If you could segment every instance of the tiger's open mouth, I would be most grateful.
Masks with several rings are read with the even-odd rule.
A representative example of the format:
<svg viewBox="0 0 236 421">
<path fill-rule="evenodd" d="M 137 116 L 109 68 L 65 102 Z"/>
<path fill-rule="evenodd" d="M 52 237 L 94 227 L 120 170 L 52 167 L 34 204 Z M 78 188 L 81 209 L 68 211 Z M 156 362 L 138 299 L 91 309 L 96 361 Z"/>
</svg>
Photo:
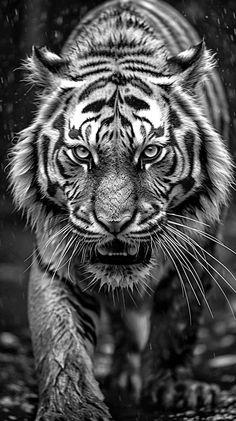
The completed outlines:
<svg viewBox="0 0 236 421">
<path fill-rule="evenodd" d="M 102 263 L 108 265 L 130 265 L 143 263 L 144 264 L 149 262 L 151 257 L 151 251 L 150 247 L 146 244 L 141 243 L 138 245 L 130 245 L 126 244 L 119 240 L 115 240 L 105 245 L 98 246 L 92 257 L 92 263 Z"/>
</svg>

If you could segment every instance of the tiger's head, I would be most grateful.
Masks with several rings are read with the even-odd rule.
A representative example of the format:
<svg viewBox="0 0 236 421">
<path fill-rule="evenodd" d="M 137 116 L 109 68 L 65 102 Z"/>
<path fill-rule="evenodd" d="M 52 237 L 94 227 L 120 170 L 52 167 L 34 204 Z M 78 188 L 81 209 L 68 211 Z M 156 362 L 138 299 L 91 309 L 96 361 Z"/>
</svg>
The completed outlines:
<svg viewBox="0 0 236 421">
<path fill-rule="evenodd" d="M 213 223 L 219 219 L 222 207 L 226 203 L 231 177 L 231 160 L 222 139 L 206 118 L 197 97 L 197 93 L 207 72 L 211 70 L 211 61 L 202 43 L 169 60 L 160 48 L 156 57 L 139 57 L 143 64 L 134 60 L 129 50 L 115 57 L 95 55 L 81 59 L 76 72 L 73 57 L 62 58 L 44 49 L 35 49 L 28 65 L 32 72 L 32 79 L 44 88 L 38 113 L 32 125 L 21 133 L 20 139 L 13 151 L 11 179 L 17 204 L 26 211 L 39 237 L 42 233 L 50 235 L 51 229 L 55 238 L 73 257 L 74 264 L 82 267 L 98 281 L 113 288 L 131 286 L 148 277 L 154 265 L 161 265 L 162 253 L 168 247 L 164 239 L 170 219 L 185 217 L 185 225 L 191 224 L 190 219 L 195 219 L 204 223 Z M 70 232 L 70 237 L 65 237 L 65 224 Z"/>
</svg>

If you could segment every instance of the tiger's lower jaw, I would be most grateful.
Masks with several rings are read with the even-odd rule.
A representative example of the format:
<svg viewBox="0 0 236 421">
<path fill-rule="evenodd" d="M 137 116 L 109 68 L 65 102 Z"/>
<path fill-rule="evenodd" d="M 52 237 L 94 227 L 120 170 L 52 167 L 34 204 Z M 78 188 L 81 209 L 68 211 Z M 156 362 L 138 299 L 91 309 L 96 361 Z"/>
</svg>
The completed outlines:
<svg viewBox="0 0 236 421">
<path fill-rule="evenodd" d="M 100 245 L 90 254 L 89 259 L 84 265 L 85 271 L 90 274 L 91 283 L 93 290 L 106 291 L 113 291 L 118 288 L 129 289 L 133 291 L 134 287 L 140 291 L 145 290 L 144 285 L 148 288 L 150 272 L 155 259 L 152 255 L 152 250 L 150 246 L 144 243 L 140 243 L 139 245 L 130 245 L 117 240 L 102 246 Z"/>
<path fill-rule="evenodd" d="M 149 286 L 149 280 L 151 272 L 153 265 L 152 260 L 147 264 L 141 263 L 134 265 L 108 265 L 100 263 L 92 264 L 87 265 L 87 271 L 92 275 L 93 281 L 93 285 L 96 289 L 108 291 L 113 291 L 118 288 L 126 289 L 130 289 L 132 293 L 135 288 L 144 293 Z"/>
</svg>

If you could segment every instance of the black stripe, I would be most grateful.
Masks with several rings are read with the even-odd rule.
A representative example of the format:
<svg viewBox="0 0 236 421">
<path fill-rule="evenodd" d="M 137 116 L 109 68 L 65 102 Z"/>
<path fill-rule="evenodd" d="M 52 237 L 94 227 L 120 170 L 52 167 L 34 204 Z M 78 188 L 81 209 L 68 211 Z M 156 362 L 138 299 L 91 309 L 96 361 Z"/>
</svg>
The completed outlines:
<svg viewBox="0 0 236 421">
<path fill-rule="evenodd" d="M 106 61 L 108 60 L 102 60 L 101 57 L 100 59 L 98 54 L 98 59 L 97 61 L 93 60 L 94 61 L 89 62 L 89 58 L 88 57 L 88 62 L 84 64 L 80 65 L 80 69 L 85 69 L 91 66 L 92 67 L 101 65 L 105 65 L 110 64 Z"/>
<path fill-rule="evenodd" d="M 152 89 L 146 83 L 140 79 L 136 77 L 134 78 L 129 78 L 128 81 L 131 85 L 138 88 L 146 94 L 146 95 L 151 96 L 153 93 Z"/>
<path fill-rule="evenodd" d="M 48 196 L 53 197 L 55 196 L 57 189 L 57 185 L 51 182 L 51 181 L 48 170 L 48 155 L 49 145 L 51 141 L 49 137 L 45 135 L 42 135 L 41 147 L 43 156 L 43 160 L 44 170 L 47 177 L 47 192 Z"/>
<path fill-rule="evenodd" d="M 83 78 L 88 77 L 95 74 L 101 75 L 99 74 L 111 72 L 111 68 L 107 67 L 105 67 L 103 68 L 95 69 L 93 70 L 82 73 L 81 72 L 81 77 Z"/>
<path fill-rule="evenodd" d="M 124 57 L 124 52 L 123 48 L 127 49 L 126 50 L 126 55 L 130 54 L 133 56 L 137 55 L 136 56 L 140 57 L 140 55 L 146 56 L 149 57 L 153 57 L 153 51 L 149 51 L 144 47 L 137 47 L 137 46 L 136 42 L 133 46 L 131 45 L 127 45 L 119 47 L 122 48 L 119 50 L 117 45 L 116 44 L 117 49 L 110 49 L 110 47 L 104 48 L 94 51 L 90 51 L 87 57 L 83 55 L 83 58 L 97 57 L 97 58 L 101 57 L 115 58 L 115 59 Z M 114 45 L 110 46 L 113 47 Z"/>
<path fill-rule="evenodd" d="M 81 289 L 77 284 L 67 283 L 67 286 L 76 297 L 78 297 L 79 302 L 81 302 L 84 307 L 100 316 L 101 310 L 101 308 L 98 300 L 93 296 L 81 290 Z"/>
<path fill-rule="evenodd" d="M 65 121 L 64 110 L 55 120 L 53 124 L 53 128 L 59 131 L 59 137 L 55 144 L 53 152 L 54 154 L 55 150 L 59 149 L 64 145 L 64 141 L 65 133 L 64 134 L 65 128 Z"/>
<path fill-rule="evenodd" d="M 127 105 L 131 107 L 137 111 L 142 110 L 146 110 L 150 109 L 150 108 L 149 104 L 145 101 L 140 99 L 133 95 L 128 95 L 130 96 L 125 96 L 124 99 Z"/>
<path fill-rule="evenodd" d="M 80 318 L 81 323 L 84 329 L 85 336 L 89 335 L 88 336 L 91 340 L 94 345 L 96 345 L 97 342 L 96 329 L 95 325 L 92 318 L 85 312 L 81 309 L 80 305 L 74 302 L 74 300 L 71 300 L 70 297 L 67 297 L 67 298 L 72 306 L 73 306 Z"/>
<path fill-rule="evenodd" d="M 171 166 L 167 172 L 165 174 L 165 179 L 167 176 L 167 178 L 171 176 L 175 172 L 177 164 L 177 157 L 175 152 L 173 155 Z"/>
<path fill-rule="evenodd" d="M 79 233 L 86 235 L 88 235 L 91 240 L 95 238 L 101 238 L 99 237 L 98 236 L 98 235 L 90 233 L 85 229 L 83 229 L 83 228 L 79 226 L 79 227 L 72 222 L 74 221 L 70 221 L 71 227 L 73 228 Z"/>
<path fill-rule="evenodd" d="M 184 136 L 184 140 L 183 141 L 185 146 L 187 150 L 187 154 L 189 158 L 190 162 L 189 163 L 189 174 L 191 173 L 193 168 L 194 154 L 194 147 L 196 140 L 196 139 L 193 132 L 189 131 L 187 131 Z"/>
<path fill-rule="evenodd" d="M 59 98 L 57 98 L 50 102 L 50 103 L 46 109 L 46 111 L 44 115 L 45 120 L 46 120 L 52 117 L 52 116 L 61 106 L 61 99 Z"/>
<path fill-rule="evenodd" d="M 80 306 L 80 302 L 75 302 L 69 295 L 66 298 L 79 315 L 81 323 L 84 329 L 84 335 L 89 337 L 87 338 L 90 339 L 92 343 L 96 345 L 97 341 L 96 332 L 95 333 L 96 329 L 93 319 L 86 313 L 83 310 Z M 38 251 L 36 251 L 36 256 L 37 262 L 41 271 L 45 273 L 45 272 L 49 274 L 49 276 L 54 278 L 54 280 L 57 280 L 62 282 L 65 289 L 69 290 L 72 294 L 74 297 L 73 290 L 70 286 L 72 286 L 71 285 L 66 278 L 61 278 L 57 272 L 49 269 L 47 264 L 44 263 L 43 260 Z M 89 305 L 86 302 L 85 306 Z"/>
<path fill-rule="evenodd" d="M 143 116 L 141 117 L 136 114 L 136 113 L 133 113 L 133 116 L 138 120 L 142 122 L 145 122 L 149 124 L 150 125 L 151 125 L 152 130 L 154 127 L 152 123 L 145 117 Z"/>
<path fill-rule="evenodd" d="M 82 109 L 82 113 L 92 112 L 97 113 L 105 106 L 106 102 L 106 101 L 102 99 L 100 100 L 99 100 L 92 102 L 86 106 Z"/>
<path fill-rule="evenodd" d="M 94 92 L 97 89 L 105 87 L 107 84 L 107 79 L 103 77 L 100 77 L 99 79 L 94 82 L 90 83 L 79 96 L 78 98 L 78 102 L 82 101 L 88 98 L 90 94 Z"/>
<path fill-rule="evenodd" d="M 71 179 L 71 174 L 68 170 L 68 168 L 66 168 L 63 166 L 64 160 L 68 159 L 68 156 L 64 150 L 62 152 L 64 156 L 62 157 L 64 158 L 62 162 L 60 160 L 58 157 L 58 152 L 59 151 L 55 152 L 55 161 L 61 175 L 65 180 Z M 72 167 L 74 171 L 74 166 L 75 166 L 74 162 L 72 163 L 70 163 L 70 168 Z M 67 184 L 68 185 L 69 185 L 68 181 Z M 68 162 L 67 165 L 68 167 Z"/>
<path fill-rule="evenodd" d="M 35 201 L 41 203 L 44 207 L 46 214 L 52 213 L 55 215 L 64 213 L 66 211 L 60 206 L 59 206 L 44 196 L 42 196 L 41 189 L 38 179 L 38 139 L 39 139 L 42 127 L 40 125 L 35 129 L 31 144 L 32 146 L 32 166 L 33 170 L 32 179 L 30 187 L 31 191 L 35 191 Z"/>
<path fill-rule="evenodd" d="M 142 59 L 134 58 L 130 58 L 128 57 L 122 61 L 122 68 L 124 67 L 126 70 L 126 66 L 133 65 L 139 65 L 145 68 L 145 67 L 151 70 L 156 71 L 156 67 L 158 67 L 153 65 L 152 64 L 145 61 L 146 55 L 142 61 Z"/>
<path fill-rule="evenodd" d="M 157 77 L 170 77 L 170 74 L 166 74 L 155 71 L 149 70 L 151 69 L 146 69 L 142 66 L 128 65 L 130 66 L 125 67 L 125 70 L 131 71 L 135 73 L 136 72 L 137 72 L 141 73 L 146 74 Z M 158 81 L 157 82 L 158 84 Z"/>
<path fill-rule="evenodd" d="M 169 112 L 169 119 L 171 124 L 174 129 L 179 128 L 182 124 L 182 123 L 175 109 L 172 108 L 174 107 L 170 107 Z"/>
</svg>

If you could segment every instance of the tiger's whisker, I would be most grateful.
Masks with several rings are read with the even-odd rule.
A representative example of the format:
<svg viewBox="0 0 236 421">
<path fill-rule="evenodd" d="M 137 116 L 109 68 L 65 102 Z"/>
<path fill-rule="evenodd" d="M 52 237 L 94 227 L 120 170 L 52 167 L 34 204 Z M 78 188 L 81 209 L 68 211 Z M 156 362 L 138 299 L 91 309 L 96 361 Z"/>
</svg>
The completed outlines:
<svg viewBox="0 0 236 421">
<path fill-rule="evenodd" d="M 176 217 L 180 219 L 184 219 L 197 223 L 201 225 L 203 225 L 207 227 L 210 227 L 210 225 L 202 221 L 200 221 L 196 219 L 182 215 L 180 215 L 173 213 L 167 212 L 166 214 L 170 216 L 172 216 Z M 173 222 L 171 221 L 170 221 L 168 222 Z"/>
<path fill-rule="evenodd" d="M 183 259 L 182 259 L 180 254 L 171 240 L 171 239 L 166 236 L 165 238 L 164 236 L 164 241 L 165 241 L 172 247 L 170 247 L 174 256 L 175 256 L 177 260 L 180 264 L 183 263 Z M 201 303 L 192 285 L 188 275 L 185 269 L 185 265 L 181 265 L 181 267 L 183 271 L 189 285 L 197 302 L 200 307 Z"/>
<path fill-rule="evenodd" d="M 187 306 L 189 314 L 190 324 L 192 324 L 192 318 L 190 304 L 186 289 L 182 276 L 176 263 L 172 255 L 170 250 L 162 243 L 162 246 L 166 253 L 168 255 L 172 262 L 176 270 L 182 287 L 183 293 L 186 299 Z"/>
<path fill-rule="evenodd" d="M 216 269 L 205 260 L 203 258 L 199 251 L 195 249 L 197 251 L 196 252 L 205 263 L 203 263 L 195 257 L 195 255 L 191 253 L 188 249 L 181 245 L 181 247 L 201 265 L 206 271 L 209 275 L 214 281 L 222 293 L 226 300 L 228 304 L 234 318 L 236 319 L 236 317 L 234 311 L 230 302 L 225 292 L 217 280 L 212 274 L 209 270 L 206 264 L 209 265 L 212 270 L 216 272 L 229 287 L 236 293 L 236 292 L 232 286 L 228 282 Z M 190 247 L 193 248 L 194 246 L 189 242 Z M 176 233 L 174 234 L 178 234 L 180 233 Z"/>
<path fill-rule="evenodd" d="M 199 290 L 207 307 L 210 314 L 213 319 L 214 317 L 212 310 L 208 301 L 205 294 L 201 279 L 194 266 L 193 265 L 184 253 L 183 253 L 178 245 L 180 245 L 179 241 L 175 238 L 175 240 L 174 241 L 170 241 L 172 242 L 172 246 L 174 246 L 178 249 L 178 253 L 182 256 L 182 261 L 184 261 L 187 266 L 187 268 L 191 274 L 196 283 Z"/>
<path fill-rule="evenodd" d="M 168 221 L 168 223 L 180 226 L 189 230 L 195 231 L 197 234 L 201 235 L 206 238 L 213 241 L 214 242 L 219 245 L 236 255 L 236 251 L 235 251 L 229 247 L 217 238 L 212 235 L 208 233 L 193 227 L 178 223 L 174 221 Z"/>
<path fill-rule="evenodd" d="M 234 293 L 236 293 L 236 291 L 233 287 L 217 270 L 217 269 L 212 266 L 206 259 L 202 257 L 199 251 L 196 250 L 198 249 L 202 251 L 215 261 L 227 271 L 236 282 L 236 278 L 232 272 L 220 261 L 214 256 L 202 247 L 194 240 L 185 234 L 186 233 L 181 232 L 181 235 L 186 239 L 188 239 L 189 244 L 193 246 L 194 245 L 195 246 L 195 250 L 201 257 L 209 266 L 212 269 L 219 275 Z M 180 232 L 172 227 L 171 229 L 174 230 L 175 233 L 179 235 L 180 233 Z"/>
</svg>

